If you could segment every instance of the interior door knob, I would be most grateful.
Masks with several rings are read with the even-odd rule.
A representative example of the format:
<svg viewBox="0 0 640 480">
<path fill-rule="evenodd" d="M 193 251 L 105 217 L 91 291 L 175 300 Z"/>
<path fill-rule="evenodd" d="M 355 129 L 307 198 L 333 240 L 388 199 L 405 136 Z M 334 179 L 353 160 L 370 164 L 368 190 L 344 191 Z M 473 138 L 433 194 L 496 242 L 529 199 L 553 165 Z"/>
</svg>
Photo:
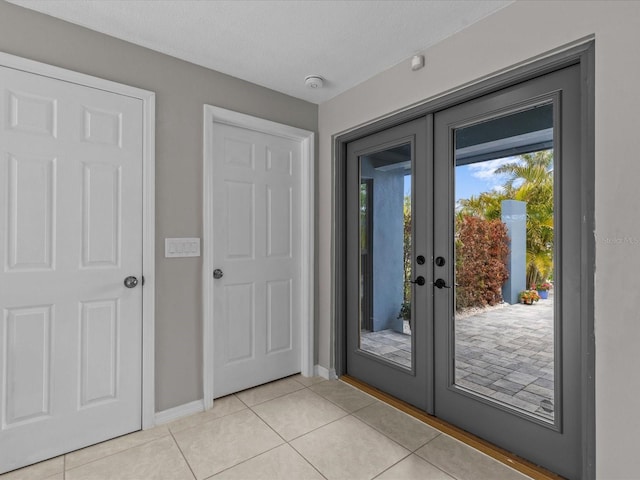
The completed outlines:
<svg viewBox="0 0 640 480">
<path fill-rule="evenodd" d="M 138 284 L 138 279 L 134 276 L 129 276 L 124 279 L 124 284 L 126 288 L 135 288 Z"/>
<path fill-rule="evenodd" d="M 214 280 L 215 279 L 219 279 L 223 277 L 223 271 L 220 269 L 215 269 L 213 273 Z"/>
</svg>

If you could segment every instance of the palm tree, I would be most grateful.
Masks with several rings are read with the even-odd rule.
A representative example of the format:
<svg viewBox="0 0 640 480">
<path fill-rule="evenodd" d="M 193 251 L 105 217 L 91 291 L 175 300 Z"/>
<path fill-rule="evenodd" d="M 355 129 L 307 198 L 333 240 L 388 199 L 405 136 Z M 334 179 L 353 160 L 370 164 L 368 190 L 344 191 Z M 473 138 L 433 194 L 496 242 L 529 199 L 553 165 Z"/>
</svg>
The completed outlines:
<svg viewBox="0 0 640 480">
<path fill-rule="evenodd" d="M 470 215 L 484 218 L 488 220 L 499 219 L 501 218 L 501 201 L 510 198 L 501 193 L 493 191 L 494 192 L 483 192 L 476 196 L 472 196 L 468 199 L 460 199 L 460 207 L 457 213 L 458 219 L 456 220 L 460 220 L 462 216 Z"/>
<path fill-rule="evenodd" d="M 547 280 L 552 273 L 553 267 L 554 215 L 553 186 L 553 150 L 547 150 L 520 155 L 520 161 L 504 165 L 496 170 L 496 174 L 507 174 L 508 178 L 504 185 L 504 194 L 507 198 L 527 202 L 527 286 Z"/>
</svg>

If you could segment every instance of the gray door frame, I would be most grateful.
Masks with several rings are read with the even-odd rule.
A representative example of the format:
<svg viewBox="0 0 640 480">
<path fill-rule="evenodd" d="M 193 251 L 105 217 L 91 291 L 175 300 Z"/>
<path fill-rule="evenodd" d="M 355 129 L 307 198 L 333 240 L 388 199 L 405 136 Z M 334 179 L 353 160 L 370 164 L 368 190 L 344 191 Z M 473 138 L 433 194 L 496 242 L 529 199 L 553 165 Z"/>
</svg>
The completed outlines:
<svg viewBox="0 0 640 480">
<path fill-rule="evenodd" d="M 431 116 L 436 112 L 572 65 L 580 65 L 581 108 L 582 114 L 580 127 L 582 167 L 581 172 L 581 216 L 583 220 L 580 235 L 580 254 L 584 268 L 581 274 L 580 328 L 581 372 L 581 416 L 583 429 L 581 433 L 582 478 L 595 479 L 595 345 L 594 322 L 595 230 L 594 201 L 595 179 L 595 151 L 594 147 L 595 113 L 595 40 L 588 39 L 575 45 L 569 46 L 504 72 L 381 119 L 343 134 L 334 135 L 333 181 L 332 264 L 332 305 L 334 344 L 333 366 L 338 376 L 346 374 L 346 214 L 346 164 L 348 143 L 420 117 L 427 117 L 428 128 L 432 129 Z M 433 148 L 428 148 L 428 155 L 433 155 Z"/>
<path fill-rule="evenodd" d="M 373 222 L 373 216 L 372 214 L 374 201 L 373 196 L 373 179 L 361 179 L 361 187 L 365 184 L 366 200 L 365 232 L 366 238 L 366 252 L 363 259 L 363 255 L 361 252 L 360 260 L 363 271 L 364 282 L 362 296 L 363 297 L 361 306 L 362 316 L 361 320 L 364 328 L 372 330 L 373 326 L 372 311 L 373 282 L 370 274 L 373 264 L 373 247 L 374 249 L 373 234 L 374 229 Z"/>
</svg>

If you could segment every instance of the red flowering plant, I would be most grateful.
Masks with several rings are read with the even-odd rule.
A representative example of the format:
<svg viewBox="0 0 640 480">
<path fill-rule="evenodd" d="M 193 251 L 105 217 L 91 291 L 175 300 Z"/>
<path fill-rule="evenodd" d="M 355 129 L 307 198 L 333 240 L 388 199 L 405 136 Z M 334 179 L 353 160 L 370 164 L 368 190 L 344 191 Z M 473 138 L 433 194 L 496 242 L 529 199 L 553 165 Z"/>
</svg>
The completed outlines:
<svg viewBox="0 0 640 480">
<path fill-rule="evenodd" d="M 540 284 L 532 284 L 531 289 L 532 290 L 544 291 L 548 291 L 552 288 L 552 284 L 548 282 L 544 282 Z"/>
<path fill-rule="evenodd" d="M 499 219 L 489 220 L 469 215 L 459 216 L 456 222 L 456 264 L 455 269 L 456 287 L 455 291 L 456 299 L 456 309 L 461 310 L 465 308 L 481 308 L 498 304 L 503 301 L 501 290 L 503 285 L 509 276 L 509 271 L 506 265 L 506 261 L 509 249 L 507 226 Z"/>
</svg>

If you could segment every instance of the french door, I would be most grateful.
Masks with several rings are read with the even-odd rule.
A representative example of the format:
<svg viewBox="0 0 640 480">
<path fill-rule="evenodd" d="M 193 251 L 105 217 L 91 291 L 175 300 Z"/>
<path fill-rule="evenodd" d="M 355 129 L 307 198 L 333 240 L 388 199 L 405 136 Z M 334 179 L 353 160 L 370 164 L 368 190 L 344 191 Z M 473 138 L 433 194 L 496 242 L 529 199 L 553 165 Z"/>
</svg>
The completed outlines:
<svg viewBox="0 0 640 480">
<path fill-rule="evenodd" d="M 579 67 L 573 66 L 449 109 L 434 115 L 434 198 L 434 255 L 445 259 L 442 265 L 434 265 L 434 277 L 442 279 L 443 288 L 434 288 L 435 415 L 571 479 L 580 477 L 581 381 L 580 329 L 581 233 L 581 184 Z M 482 314 L 465 307 L 481 296 Z M 532 305 L 526 304 L 527 296 L 532 297 Z"/>
<path fill-rule="evenodd" d="M 428 355 L 428 325 L 426 321 L 427 291 L 425 276 L 428 270 L 426 259 L 428 244 L 426 233 L 427 218 L 412 216 L 413 209 L 426 210 L 429 205 L 427 190 L 416 187 L 416 178 L 426 177 L 428 168 L 425 162 L 427 129 L 426 119 L 422 118 L 352 142 L 347 147 L 348 162 L 347 167 L 348 194 L 346 200 L 347 216 L 347 295 L 351 300 L 348 304 L 347 361 L 349 374 L 424 409 L 430 396 L 427 383 Z M 414 251 L 412 244 L 420 245 L 422 250 Z M 412 259 L 417 256 L 421 258 L 418 266 Z"/>
<path fill-rule="evenodd" d="M 581 261 L 582 176 L 580 146 L 580 68 L 576 65 L 485 95 L 347 144 L 347 293 L 346 372 L 512 452 L 569 478 L 580 478 L 582 426 L 581 283 L 584 266 Z M 373 301 L 361 302 L 370 282 Z M 363 264 L 363 250 L 372 256 L 371 267 Z"/>
</svg>

